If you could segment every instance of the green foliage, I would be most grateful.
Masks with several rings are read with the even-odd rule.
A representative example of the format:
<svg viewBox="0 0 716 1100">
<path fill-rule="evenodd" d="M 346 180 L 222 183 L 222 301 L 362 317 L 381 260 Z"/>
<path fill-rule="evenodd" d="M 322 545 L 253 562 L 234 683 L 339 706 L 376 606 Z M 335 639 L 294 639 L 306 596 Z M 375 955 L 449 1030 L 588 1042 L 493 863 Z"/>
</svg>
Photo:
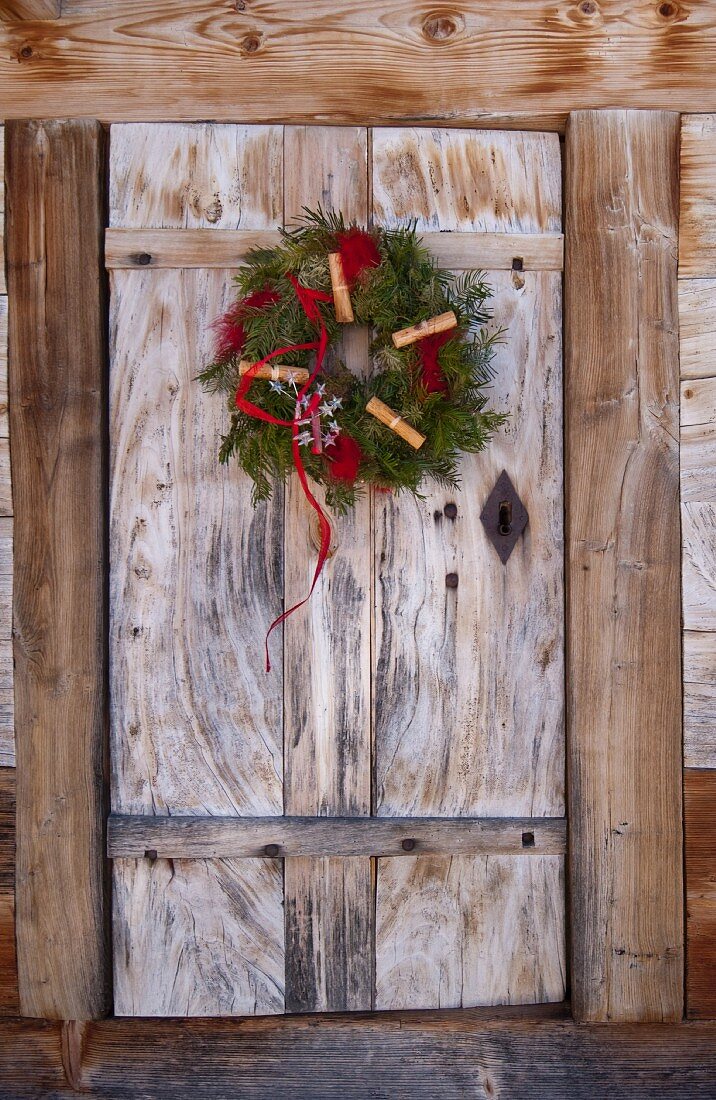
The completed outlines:
<svg viewBox="0 0 716 1100">
<path fill-rule="evenodd" d="M 354 377 L 333 351 L 342 327 L 336 322 L 332 302 L 320 307 L 332 347 L 317 383 L 326 383 L 326 399 L 341 398 L 342 404 L 335 414 L 338 427 L 357 442 L 363 452 L 356 485 L 333 479 L 325 455 L 314 455 L 308 445 L 300 450 L 308 476 L 326 486 L 328 503 L 340 512 L 351 506 L 366 484 L 418 494 L 423 479 L 429 476 L 450 487 L 459 484 L 458 461 L 461 452 L 479 452 L 506 417 L 488 409 L 485 388 L 492 377 L 491 362 L 500 333 L 486 334 L 491 290 L 479 271 L 456 275 L 438 268 L 417 235 L 414 224 L 393 230 L 377 229 L 373 233 L 382 262 L 364 273 L 351 296 L 356 323 L 373 329 L 371 351 L 374 371 L 366 382 Z M 307 210 L 299 227 L 283 233 L 277 248 L 251 250 L 236 280 L 238 302 L 255 292 L 272 289 L 280 299 L 264 309 L 243 307 L 241 323 L 247 336 L 240 356 L 253 362 L 284 346 L 316 341 L 318 327 L 306 317 L 287 274 L 291 273 L 306 287 L 331 292 L 328 253 L 337 250 L 335 235 L 349 229 L 340 213 Z M 284 479 L 294 468 L 291 429 L 266 423 L 235 409 L 235 395 L 240 382 L 238 354 L 211 363 L 199 377 L 207 388 L 226 395 L 232 419 L 219 451 L 222 463 L 235 457 L 254 482 L 254 501 L 269 498 L 275 481 Z M 427 393 L 423 384 L 418 344 L 396 350 L 391 333 L 449 310 L 455 311 L 459 327 L 438 352 L 438 362 L 447 386 L 447 393 Z M 297 395 L 286 383 L 281 393 L 264 380 L 253 381 L 248 399 L 277 418 L 292 420 Z M 375 395 L 426 437 L 426 443 L 417 451 L 366 411 L 366 402 Z M 313 370 L 315 352 L 298 351 L 280 355 L 280 363 Z"/>
</svg>

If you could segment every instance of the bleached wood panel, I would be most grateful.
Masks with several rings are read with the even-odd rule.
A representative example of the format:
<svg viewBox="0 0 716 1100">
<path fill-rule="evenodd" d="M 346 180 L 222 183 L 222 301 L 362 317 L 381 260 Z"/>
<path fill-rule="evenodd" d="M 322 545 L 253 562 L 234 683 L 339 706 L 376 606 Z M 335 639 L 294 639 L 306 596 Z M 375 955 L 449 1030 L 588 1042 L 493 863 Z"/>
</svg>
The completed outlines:
<svg viewBox="0 0 716 1100">
<path fill-rule="evenodd" d="M 716 502 L 697 502 L 682 503 L 681 510 L 682 542 L 682 586 L 683 622 L 685 630 L 716 630 Z"/>
<path fill-rule="evenodd" d="M 371 608 L 370 499 L 365 495 L 346 517 L 331 516 L 336 552 L 328 561 L 310 602 L 285 622 L 285 813 L 330 816 L 371 814 Z M 369 858 L 325 859 L 296 858 L 285 861 L 286 949 L 286 1007 L 296 1011 L 370 1009 L 372 1002 L 373 907 L 371 866 Z M 368 212 L 368 134 L 361 128 L 286 127 L 285 138 L 285 224 L 292 225 L 305 207 L 332 209 L 366 224 Z M 317 556 L 317 521 L 295 477 L 286 491 L 285 602 L 288 608 L 309 592 Z M 368 332 L 353 331 L 344 342 L 343 356 L 348 366 L 358 373 L 368 368 Z M 316 498 L 324 504 L 324 491 L 315 486 Z"/>
<path fill-rule="evenodd" d="M 716 630 L 699 631 L 688 630 L 683 633 L 684 718 L 684 759 L 686 767 L 716 768 Z"/>
<path fill-rule="evenodd" d="M 281 223 L 283 199 L 281 186 L 283 157 L 283 128 L 276 126 L 242 126 L 205 123 L 181 124 L 139 124 L 116 124 L 111 131 L 110 223 L 114 227 L 145 229 L 178 228 L 210 228 L 234 230 L 272 229 Z"/>
<path fill-rule="evenodd" d="M 492 1004 L 516 1004 L 562 1000 L 566 982 L 563 858 L 554 856 L 532 860 L 519 857 L 451 857 L 381 860 L 377 898 L 376 1009 L 456 1008 Z"/>
<path fill-rule="evenodd" d="M 716 200 L 713 183 L 716 173 L 716 114 L 711 114 L 686 115 L 681 119 L 679 248 L 679 277 L 686 278 L 716 276 Z"/>
<path fill-rule="evenodd" d="M 716 375 L 716 279 L 688 279 L 680 278 L 678 286 L 679 302 L 680 372 L 682 380 Z"/>
<path fill-rule="evenodd" d="M 485 454 L 462 460 L 462 488 L 455 492 L 427 485 L 425 501 L 382 496 L 374 502 L 376 593 L 374 658 L 376 806 L 378 815 L 562 814 L 564 807 L 562 516 L 561 277 L 545 272 L 491 272 L 496 327 L 506 327 L 506 341 L 496 356 L 491 406 L 511 411 L 511 419 Z M 520 861 L 490 877 L 483 861 L 434 858 L 407 862 L 378 861 L 376 911 L 376 1002 L 380 1007 L 473 1004 L 505 1000 L 561 999 L 564 995 L 564 895 L 557 876 L 545 892 L 547 865 L 540 860 L 519 887 Z M 404 130 L 374 133 L 373 186 L 375 220 L 392 226 L 415 216 L 419 229 L 524 233 L 560 230 L 561 174 L 559 147 L 552 136 Z M 503 467 L 507 470 L 530 513 L 530 524 L 505 567 L 490 544 L 478 516 Z M 524 941 L 519 946 L 523 963 L 511 961 L 516 942 L 493 937 L 499 911 L 503 929 L 524 925 L 545 930 L 546 980 Z M 485 912 L 482 899 L 488 886 L 500 897 L 493 912 Z M 447 574 L 457 574 L 457 587 L 446 585 Z M 488 952 L 490 966 L 475 965 Z"/>
<path fill-rule="evenodd" d="M 144 860 L 115 860 L 114 919 L 115 1014 L 143 1016 L 218 1016 L 277 1013 L 283 1011 L 283 927 L 281 862 L 275 861 Z"/>
<path fill-rule="evenodd" d="M 256 624 L 271 621 L 282 604 L 283 495 L 254 511 L 247 479 L 217 462 L 216 449 L 229 412 L 197 383 L 195 376 L 211 355 L 211 322 L 233 298 L 230 270 L 142 270 L 113 272 L 111 311 L 111 575 L 110 608 L 112 799 L 114 809 L 141 813 L 226 814 L 280 813 L 282 809 L 282 682 L 280 657 L 272 677 L 266 677 Z M 115 993 L 122 1010 L 147 1012 L 147 1004 L 166 1014 L 274 1011 L 282 1007 L 284 941 L 281 890 L 247 862 L 237 860 L 228 871 L 219 862 L 206 862 L 200 875 L 187 870 L 174 890 L 164 883 L 167 869 L 118 863 L 114 870 L 116 943 L 126 926 L 136 933 L 132 954 L 115 949 Z M 113 127 L 110 192 L 113 224 L 173 228 L 191 225 L 265 230 L 275 228 L 282 211 L 281 130 L 262 127 Z M 274 992 L 255 992 L 256 975 L 221 948 L 222 925 L 252 941 L 256 922 L 266 931 L 253 961 L 275 959 Z M 167 959 L 181 958 L 182 979 L 167 985 L 155 970 L 158 943 Z M 181 948 L 209 897 L 212 910 L 188 951 Z M 147 896 L 156 902 L 144 913 Z"/>
</svg>

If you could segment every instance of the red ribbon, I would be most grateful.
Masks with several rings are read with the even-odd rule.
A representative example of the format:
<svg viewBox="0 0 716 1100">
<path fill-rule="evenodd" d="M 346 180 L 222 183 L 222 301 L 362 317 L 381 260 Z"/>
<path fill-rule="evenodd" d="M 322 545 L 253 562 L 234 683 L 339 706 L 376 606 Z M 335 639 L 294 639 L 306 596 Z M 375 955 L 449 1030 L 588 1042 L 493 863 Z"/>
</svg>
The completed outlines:
<svg viewBox="0 0 716 1100">
<path fill-rule="evenodd" d="M 271 670 L 268 643 L 271 632 L 310 599 L 327 558 L 330 547 L 331 526 L 325 513 L 311 492 L 302 459 L 299 442 L 299 420 L 304 416 L 310 418 L 316 410 L 321 399 L 318 394 L 313 394 L 303 414 L 300 403 L 319 373 L 328 345 L 328 335 L 318 303 L 332 301 L 330 294 L 303 287 L 291 273 L 288 278 L 294 287 L 297 296 L 307 318 L 319 325 L 319 339 L 316 341 L 286 346 L 271 352 L 262 359 L 254 363 L 242 378 L 236 394 L 236 407 L 248 415 L 272 424 L 291 428 L 293 460 L 305 497 L 318 516 L 320 532 L 320 548 L 311 587 L 307 596 L 277 617 L 268 629 L 265 640 L 266 672 Z M 281 420 L 246 399 L 246 394 L 258 370 L 272 359 L 288 353 L 303 350 L 316 350 L 316 361 L 313 371 L 297 395 L 293 420 Z"/>
</svg>

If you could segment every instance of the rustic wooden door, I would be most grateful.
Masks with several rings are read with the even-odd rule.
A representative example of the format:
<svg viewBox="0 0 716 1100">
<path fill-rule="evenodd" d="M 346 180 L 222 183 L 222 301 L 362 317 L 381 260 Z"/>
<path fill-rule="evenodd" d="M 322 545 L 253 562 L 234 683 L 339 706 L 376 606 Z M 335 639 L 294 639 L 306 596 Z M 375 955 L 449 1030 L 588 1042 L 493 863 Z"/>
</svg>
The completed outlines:
<svg viewBox="0 0 716 1100">
<path fill-rule="evenodd" d="M 170 817 L 171 843 L 133 851 L 121 818 L 113 829 L 115 1009 L 118 1014 L 209 1015 L 314 1010 L 421 1008 L 561 1000 L 565 996 L 563 573 L 560 145 L 555 134 L 455 130 L 132 124 L 111 128 L 111 224 L 106 255 L 111 272 L 111 721 L 113 814 L 149 818 Z M 376 495 L 336 524 L 336 548 L 311 602 L 287 621 L 270 676 L 263 671 L 263 631 L 279 610 L 305 594 L 316 558 L 309 515 L 297 484 L 254 511 L 246 478 L 214 458 L 227 413 L 193 380 L 211 351 L 209 324 L 231 299 L 231 270 L 248 239 L 273 241 L 276 227 L 320 203 L 361 221 L 395 225 L 414 218 L 445 266 L 487 268 L 494 291 L 494 326 L 506 328 L 498 354 L 492 402 L 511 416 L 487 453 L 464 459 L 462 489 L 454 494 L 430 485 L 424 500 Z M 505 468 L 529 511 L 529 525 L 504 566 L 480 523 L 480 509 Z M 345 355 L 356 371 L 369 369 L 365 331 L 346 335 Z M 254 821 L 281 816 L 328 819 L 319 833 L 308 822 Z"/>
</svg>

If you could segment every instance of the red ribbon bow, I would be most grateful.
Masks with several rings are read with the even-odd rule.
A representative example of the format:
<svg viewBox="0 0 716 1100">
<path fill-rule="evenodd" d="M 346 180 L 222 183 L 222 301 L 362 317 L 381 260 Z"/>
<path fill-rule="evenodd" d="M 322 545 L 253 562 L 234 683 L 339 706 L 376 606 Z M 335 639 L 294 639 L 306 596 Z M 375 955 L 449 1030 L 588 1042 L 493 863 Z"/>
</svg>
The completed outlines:
<svg viewBox="0 0 716 1100">
<path fill-rule="evenodd" d="M 275 425 L 290 427 L 292 431 L 292 447 L 294 464 L 306 499 L 318 515 L 320 532 L 320 548 L 311 587 L 307 596 L 277 617 L 268 629 L 265 640 L 266 672 L 271 670 L 268 643 L 272 631 L 309 600 L 313 592 L 328 555 L 331 537 L 331 526 L 325 513 L 311 492 L 302 459 L 299 441 L 299 421 L 305 416 L 310 417 L 316 410 L 321 398 L 317 393 L 311 397 L 304 414 L 301 407 L 301 402 L 320 371 L 328 344 L 328 335 L 318 303 L 332 301 L 329 294 L 302 286 L 290 272 L 287 276 L 290 281 L 307 318 L 319 325 L 319 340 L 283 347 L 271 352 L 262 359 L 254 363 L 242 378 L 236 394 L 236 407 L 248 415 Z M 281 420 L 246 399 L 246 394 L 258 370 L 271 360 L 287 353 L 301 350 L 316 350 L 316 363 L 310 376 L 298 393 L 293 420 Z"/>
</svg>

